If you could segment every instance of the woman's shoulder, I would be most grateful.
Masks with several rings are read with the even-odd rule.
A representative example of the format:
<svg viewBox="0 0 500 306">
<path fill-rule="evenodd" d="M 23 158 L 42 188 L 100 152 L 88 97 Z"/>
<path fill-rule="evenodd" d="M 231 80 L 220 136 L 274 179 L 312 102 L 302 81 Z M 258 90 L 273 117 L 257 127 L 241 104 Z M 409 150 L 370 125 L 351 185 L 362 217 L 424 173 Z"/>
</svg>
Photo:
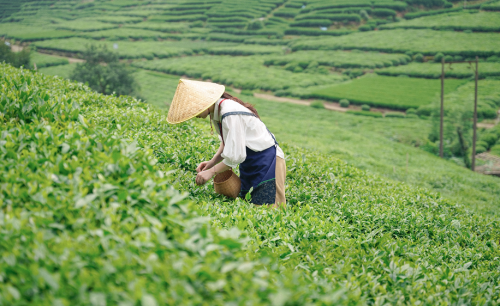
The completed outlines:
<svg viewBox="0 0 500 306">
<path fill-rule="evenodd" d="M 230 112 L 240 111 L 245 112 L 249 112 L 251 111 L 237 102 L 230 99 L 226 99 L 221 105 L 221 113 L 224 114 Z"/>
</svg>

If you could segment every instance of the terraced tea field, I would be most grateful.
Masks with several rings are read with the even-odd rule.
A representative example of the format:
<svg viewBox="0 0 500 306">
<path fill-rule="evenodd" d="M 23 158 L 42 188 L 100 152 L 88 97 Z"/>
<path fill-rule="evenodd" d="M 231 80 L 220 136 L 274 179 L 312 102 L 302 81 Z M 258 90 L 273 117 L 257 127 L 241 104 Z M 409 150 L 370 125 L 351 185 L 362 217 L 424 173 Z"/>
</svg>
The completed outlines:
<svg viewBox="0 0 500 306">
<path fill-rule="evenodd" d="M 405 66 L 392 67 L 376 70 L 377 74 L 391 76 L 405 75 L 413 77 L 430 78 L 436 79 L 441 77 L 442 69 L 441 63 L 411 63 Z M 445 77 L 454 78 L 470 78 L 474 76 L 475 66 L 475 62 L 471 62 L 470 64 L 466 63 L 456 64 L 445 64 Z M 482 78 L 494 76 L 500 76 L 500 63 L 490 62 L 492 63 L 484 62 L 479 63 L 479 77 Z"/>
<path fill-rule="evenodd" d="M 312 77 L 306 78 L 304 74 L 291 72 L 284 69 L 263 66 L 266 57 L 260 57 L 256 56 L 250 57 L 210 56 L 206 55 L 202 56 L 177 58 L 175 61 L 169 60 L 141 61 L 133 62 L 133 66 L 137 67 L 181 76 L 184 75 L 194 78 L 210 79 L 211 81 L 233 86 L 238 88 L 270 90 L 274 91 L 287 88 L 292 85 L 298 87 L 306 87 L 315 85 L 337 83 L 346 80 L 346 76 L 331 74 L 317 74 Z M 237 71 L 233 67 L 238 67 Z"/>
<path fill-rule="evenodd" d="M 215 142 L 206 129 L 202 130 L 195 124 L 167 125 L 165 117 L 144 104 L 126 97 L 118 98 L 96 94 L 84 86 L 2 66 L 2 78 L 8 76 L 11 86 L 2 88 L 2 94 L 34 106 L 46 95 L 51 107 L 18 108 L 11 102 L 2 108 L 6 121 L 2 128 L 2 167 L 10 170 L 2 172 L 1 199 L 16 212 L 11 218 L 5 218 L 4 246 L 0 249 L 2 258 L 7 258 L 4 300 L 15 302 L 29 299 L 40 303 L 52 299 L 77 303 L 83 300 L 153 304 L 226 303 L 276 304 L 277 300 L 295 304 L 353 303 L 370 303 L 380 298 L 392 303 L 402 298 L 436 303 L 457 301 L 460 297 L 452 288 L 457 285 L 469 294 L 470 302 L 496 300 L 499 291 L 490 280 L 498 278 L 497 261 L 498 220 L 470 212 L 432 193 L 367 174 L 328 156 L 282 145 L 289 159 L 289 201 L 291 208 L 286 211 L 253 208 L 242 200 L 229 201 L 215 195 L 206 187 L 194 187 L 192 177 L 196 163 L 206 158 L 203 153 L 215 150 Z M 41 263 L 32 251 L 38 248 L 51 255 Z M 28 139 L 37 144 L 21 155 L 23 141 Z M 25 95 L 13 85 L 24 81 L 31 94 Z M 438 287 L 446 291 L 418 290 L 414 286 Z M 76 257 L 86 262 L 85 266 L 75 264 Z M 86 284 L 93 285 L 83 292 L 77 289 Z M 24 125 L 15 120 L 18 116 L 23 118 Z M 43 125 L 35 118 L 47 118 Z M 359 287 L 357 294 L 347 288 Z M 374 286 L 385 290 L 370 291 Z M 194 277 L 197 281 L 186 289 Z M 25 294 L 35 287 L 34 294 Z M 394 277 L 406 281 L 394 282 Z M 178 189 L 190 192 L 183 195 Z"/>
<path fill-rule="evenodd" d="M 437 80 L 433 80 L 399 77 L 372 76 L 364 77 L 348 82 L 321 89 L 310 93 L 314 97 L 337 101 L 341 99 L 347 99 L 352 102 L 358 104 L 367 104 L 372 106 L 383 107 L 405 110 L 409 108 L 417 108 L 422 105 L 427 105 L 440 96 L 440 82 Z M 465 83 L 465 81 L 452 79 L 445 82 L 445 93 L 449 93 L 455 90 L 459 86 Z"/>
<path fill-rule="evenodd" d="M 434 16 L 423 17 L 391 24 L 382 25 L 380 29 L 393 29 L 397 28 L 414 29 L 424 29 L 447 30 L 470 30 L 482 32 L 500 32 L 500 16 L 498 13 L 490 12 L 479 12 L 475 13 L 463 12 L 458 12 L 456 13 L 442 14 Z"/>
<path fill-rule="evenodd" d="M 388 31 L 361 32 L 343 36 L 327 38 L 323 37 L 319 38 L 299 41 L 291 44 L 292 50 L 311 50 L 326 49 L 330 50 L 343 49 L 354 49 L 370 51 L 378 51 L 392 53 L 404 53 L 409 51 L 426 55 L 434 55 L 439 52 L 449 55 L 459 55 L 467 58 L 475 56 L 479 56 L 483 57 L 487 56 L 500 55 L 500 41 L 497 33 L 472 33 L 409 29 L 407 30 L 399 29 Z"/>
<path fill-rule="evenodd" d="M 0 0 L 0 38 L 15 49 L 32 48 L 30 68 L 16 69 L 0 62 L 0 194 L 0 221 L 3 235 L 0 249 L 0 305 L 320 305 L 497 305 L 500 300 L 500 246 L 500 182 L 497 178 L 474 173 L 465 167 L 472 139 L 471 118 L 474 84 L 468 64 L 446 66 L 445 95 L 445 160 L 436 156 L 440 83 L 440 60 L 479 60 L 478 117 L 483 128 L 496 125 L 500 103 L 500 11 L 492 0 L 459 1 L 415 0 L 244 0 L 93 0 Z M 287 168 L 287 210 L 255 207 L 243 199 L 230 200 L 215 194 L 211 185 L 198 186 L 193 182 L 197 163 L 210 158 L 220 144 L 205 121 L 195 120 L 175 126 L 167 123 L 165 115 L 180 77 L 223 83 L 229 92 L 256 106 L 264 123 L 276 136 L 285 153 Z M 144 102 L 131 97 L 97 94 L 84 85 L 53 76 L 69 78 L 87 46 L 101 44 L 116 53 L 141 87 L 137 94 Z M 493 155 L 500 151 L 500 128 L 479 129 L 478 149 Z M 253 97 L 253 93 L 305 99 L 302 106 Z M 361 103 L 380 108 L 361 111 Z M 310 107 L 324 105 L 341 113 Z M 478 166 L 487 167 L 489 161 L 477 160 Z"/>
</svg>

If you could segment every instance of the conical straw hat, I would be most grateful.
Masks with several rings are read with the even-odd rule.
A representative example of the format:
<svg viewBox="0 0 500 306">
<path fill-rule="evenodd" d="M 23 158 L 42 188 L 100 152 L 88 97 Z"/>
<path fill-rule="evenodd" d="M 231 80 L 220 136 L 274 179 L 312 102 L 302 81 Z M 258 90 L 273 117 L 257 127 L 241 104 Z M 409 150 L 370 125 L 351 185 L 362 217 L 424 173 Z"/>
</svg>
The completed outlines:
<svg viewBox="0 0 500 306">
<path fill-rule="evenodd" d="M 180 123 L 190 119 L 198 115 L 204 111 L 219 99 L 225 91 L 225 86 L 214 83 L 180 79 L 179 83 L 169 110 L 167 120 L 169 123 L 174 124 Z"/>
</svg>

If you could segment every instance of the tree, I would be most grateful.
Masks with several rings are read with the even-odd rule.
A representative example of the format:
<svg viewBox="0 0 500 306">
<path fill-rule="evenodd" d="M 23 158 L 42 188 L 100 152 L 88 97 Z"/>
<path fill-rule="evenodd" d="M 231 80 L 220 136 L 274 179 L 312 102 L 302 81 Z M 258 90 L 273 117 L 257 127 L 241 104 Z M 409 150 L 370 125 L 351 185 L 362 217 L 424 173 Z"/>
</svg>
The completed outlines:
<svg viewBox="0 0 500 306">
<path fill-rule="evenodd" d="M 20 67 L 22 66 L 28 69 L 30 61 L 30 50 L 27 48 L 25 48 L 21 51 L 16 53 L 11 51 L 10 45 L 6 42 L 0 40 L 0 62 L 5 62 L 15 67 Z"/>
<path fill-rule="evenodd" d="M 139 88 L 128 67 L 124 64 L 119 62 L 119 57 L 117 53 L 109 50 L 105 45 L 101 46 L 89 45 L 83 54 L 84 63 L 78 64 L 69 78 L 83 83 L 87 83 L 89 87 L 101 93 L 108 95 L 114 92 L 118 95 L 133 95 L 137 96 L 137 92 Z"/>
</svg>

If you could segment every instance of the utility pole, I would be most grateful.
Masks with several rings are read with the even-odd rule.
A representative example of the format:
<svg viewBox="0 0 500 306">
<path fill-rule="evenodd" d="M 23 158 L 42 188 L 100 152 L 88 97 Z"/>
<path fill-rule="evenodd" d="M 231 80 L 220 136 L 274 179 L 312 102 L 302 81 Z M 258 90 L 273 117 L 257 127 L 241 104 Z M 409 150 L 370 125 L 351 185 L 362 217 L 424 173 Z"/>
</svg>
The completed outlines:
<svg viewBox="0 0 500 306">
<path fill-rule="evenodd" d="M 441 100 L 440 119 L 440 140 L 439 153 L 441 158 L 443 158 L 443 130 L 444 110 L 444 65 L 445 61 L 443 55 L 442 61 L 442 65 L 441 84 Z"/>
<path fill-rule="evenodd" d="M 472 157 L 471 170 L 475 172 L 475 163 L 476 147 L 477 127 L 477 105 L 478 85 L 478 56 L 476 56 L 475 75 L 475 92 L 474 105 L 473 126 L 473 140 Z"/>
</svg>

